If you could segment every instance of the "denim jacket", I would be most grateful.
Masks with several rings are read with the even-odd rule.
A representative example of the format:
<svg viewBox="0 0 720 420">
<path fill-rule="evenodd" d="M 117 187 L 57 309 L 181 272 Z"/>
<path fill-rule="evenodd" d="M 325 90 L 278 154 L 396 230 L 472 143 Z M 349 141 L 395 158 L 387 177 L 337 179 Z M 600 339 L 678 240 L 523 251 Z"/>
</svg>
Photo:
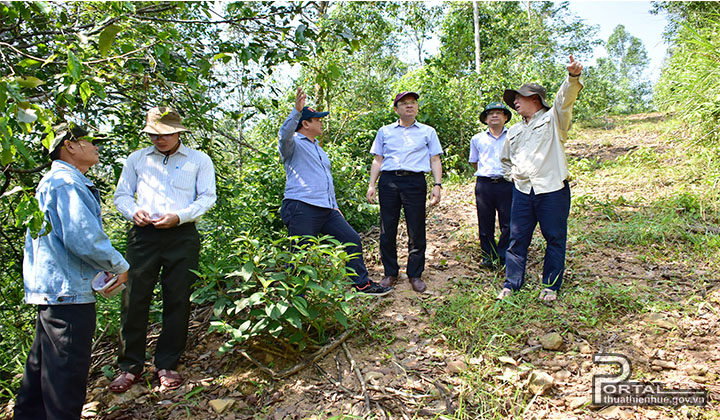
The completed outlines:
<svg viewBox="0 0 720 420">
<path fill-rule="evenodd" d="M 49 233 L 45 230 L 34 240 L 28 231 L 26 237 L 23 267 L 25 295 L 25 303 L 49 305 L 95 303 L 91 281 L 98 272 L 105 271 L 118 274 L 129 270 L 129 265 L 120 253 L 114 249 L 102 226 L 100 200 L 99 195 L 92 182 L 73 166 L 61 160 L 52 162 L 51 170 L 44 176 L 37 187 L 36 196 L 39 206 L 51 228 Z"/>
</svg>

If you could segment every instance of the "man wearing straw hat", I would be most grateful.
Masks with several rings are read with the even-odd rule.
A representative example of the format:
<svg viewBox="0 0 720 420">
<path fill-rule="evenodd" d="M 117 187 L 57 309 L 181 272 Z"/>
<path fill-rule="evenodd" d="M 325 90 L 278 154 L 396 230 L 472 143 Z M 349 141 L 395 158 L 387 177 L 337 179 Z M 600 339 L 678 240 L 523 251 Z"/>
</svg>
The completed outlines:
<svg viewBox="0 0 720 420">
<path fill-rule="evenodd" d="M 119 180 L 114 200 L 116 207 L 133 225 L 128 234 L 126 258 L 130 264 L 128 287 L 123 295 L 121 326 L 121 346 L 118 362 L 121 373 L 109 386 L 112 392 L 124 392 L 139 380 L 144 366 L 149 308 L 158 276 L 162 287 L 163 310 L 162 319 L 162 331 L 157 341 L 154 360 L 157 375 L 163 388 L 174 389 L 182 385 L 183 379 L 176 369 L 186 344 L 189 319 L 191 286 L 197 278 L 190 270 L 198 270 L 200 240 L 195 222 L 214 205 L 216 199 L 215 176 L 212 160 L 205 153 L 189 148 L 182 143 L 180 134 L 189 131 L 182 123 L 179 113 L 170 107 L 157 107 L 148 110 L 146 127 L 141 131 L 148 135 L 153 145 L 134 152 L 127 158 Z"/>
</svg>

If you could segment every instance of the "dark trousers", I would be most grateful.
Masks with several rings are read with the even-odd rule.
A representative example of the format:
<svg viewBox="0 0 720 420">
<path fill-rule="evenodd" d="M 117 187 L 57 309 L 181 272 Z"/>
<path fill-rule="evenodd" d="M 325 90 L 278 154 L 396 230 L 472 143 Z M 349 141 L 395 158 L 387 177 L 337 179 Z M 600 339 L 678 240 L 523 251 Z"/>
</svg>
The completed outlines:
<svg viewBox="0 0 720 420">
<path fill-rule="evenodd" d="M 86 389 L 91 359 L 91 349 L 96 323 L 95 303 L 86 304 L 54 305 L 39 305 L 36 325 L 35 338 L 29 353 L 14 410 L 14 419 L 19 420 L 69 419 L 76 420 L 80 418 L 86 395 Z"/>
<path fill-rule="evenodd" d="M 511 236 L 506 261 L 506 278 L 504 287 L 516 290 L 520 289 L 524 283 L 528 249 L 530 244 L 535 227 L 539 222 L 542 234 L 547 243 L 542 276 L 542 282 L 545 287 L 557 291 L 562 285 L 565 261 L 567 233 L 567 223 L 569 214 L 571 197 L 568 183 L 565 180 L 563 189 L 554 192 L 536 195 L 531 189 L 530 194 L 524 194 L 513 187 L 513 198 L 511 214 Z"/>
<path fill-rule="evenodd" d="M 196 275 L 189 270 L 197 270 L 200 250 L 200 240 L 194 222 L 167 229 L 157 229 L 151 225 L 143 227 L 134 226 L 128 234 L 126 258 L 130 265 L 127 287 L 123 294 L 121 324 L 121 343 L 118 361 L 120 369 L 138 375 L 142 372 L 144 366 L 149 309 L 154 289 L 159 277 L 162 289 L 163 308 L 162 317 L 162 331 L 158 339 L 155 351 L 154 362 L 157 369 L 175 369 L 186 345 L 189 319 L 191 286 L 196 280 Z"/>
<path fill-rule="evenodd" d="M 407 277 L 421 277 L 424 270 L 426 243 L 425 207 L 427 192 L 427 187 L 425 177 L 423 173 L 400 176 L 393 171 L 388 172 L 382 171 L 378 183 L 378 194 L 380 209 L 380 252 L 385 276 L 398 276 L 399 268 L 397 257 L 397 232 L 401 207 L 404 211 L 409 239 L 408 246 Z"/>
<path fill-rule="evenodd" d="M 477 177 L 475 190 L 479 237 L 484 260 L 499 260 L 501 264 L 505 264 L 505 257 L 509 242 L 510 234 L 510 220 L 513 189 L 513 184 L 503 179 L 493 179 L 485 177 Z M 496 243 L 495 239 L 495 224 L 496 212 L 499 224 L 500 236 Z"/>
<path fill-rule="evenodd" d="M 368 272 L 364 262 L 361 239 L 356 231 L 351 227 L 338 210 L 314 206 L 298 200 L 287 199 L 282 201 L 281 212 L 281 217 L 288 230 L 290 236 L 300 236 L 307 235 L 316 236 L 320 234 L 330 235 L 342 243 L 353 243 L 344 249 L 349 253 L 358 255 L 347 262 L 347 266 L 356 272 L 348 277 L 358 286 L 366 286 L 369 281 Z"/>
</svg>

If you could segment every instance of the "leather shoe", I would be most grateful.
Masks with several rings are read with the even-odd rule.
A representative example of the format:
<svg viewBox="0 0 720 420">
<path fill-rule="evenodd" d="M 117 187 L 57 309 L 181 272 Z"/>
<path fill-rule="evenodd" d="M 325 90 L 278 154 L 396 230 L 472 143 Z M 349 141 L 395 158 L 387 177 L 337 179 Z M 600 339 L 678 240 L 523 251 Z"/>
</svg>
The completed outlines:
<svg viewBox="0 0 720 420">
<path fill-rule="evenodd" d="M 378 283 L 383 287 L 393 287 L 393 286 L 397 280 L 397 276 L 386 276 Z"/>
<path fill-rule="evenodd" d="M 414 291 L 421 293 L 425 291 L 426 289 L 426 285 L 424 281 L 419 277 L 415 277 L 413 278 L 409 278 L 409 281 Z"/>
</svg>

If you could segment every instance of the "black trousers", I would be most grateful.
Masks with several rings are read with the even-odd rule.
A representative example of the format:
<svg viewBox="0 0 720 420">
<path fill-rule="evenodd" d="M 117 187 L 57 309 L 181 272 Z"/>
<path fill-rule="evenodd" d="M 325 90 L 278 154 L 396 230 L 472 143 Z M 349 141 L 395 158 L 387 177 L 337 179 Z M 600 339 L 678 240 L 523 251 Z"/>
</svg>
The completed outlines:
<svg viewBox="0 0 720 420">
<path fill-rule="evenodd" d="M 123 294 L 121 324 L 121 343 L 118 363 L 120 370 L 139 375 L 144 368 L 149 310 L 154 288 L 159 278 L 162 289 L 163 308 L 162 317 L 162 330 L 155 349 L 154 362 L 157 369 L 175 369 L 186 345 L 189 319 L 191 287 L 198 277 L 189 270 L 197 270 L 199 261 L 200 239 L 194 223 L 187 223 L 171 229 L 157 229 L 151 225 L 143 227 L 133 226 L 128 235 L 126 258 L 130 265 L 127 286 Z"/>
<path fill-rule="evenodd" d="M 423 173 L 400 176 L 393 172 L 382 171 L 378 183 L 378 193 L 380 208 L 380 251 L 385 276 L 397 276 L 399 272 L 396 243 L 401 207 L 404 211 L 408 233 L 408 250 L 407 273 L 408 277 L 421 277 L 424 270 L 426 243 L 425 207 L 427 192 L 427 187 L 425 177 Z"/>
<path fill-rule="evenodd" d="M 479 237 L 483 260 L 499 260 L 500 264 L 504 264 L 510 236 L 510 220 L 513 190 L 513 184 L 503 179 L 493 179 L 485 177 L 477 177 L 475 190 Z M 496 212 L 500 230 L 500 237 L 496 243 L 495 239 L 495 224 Z"/>
<path fill-rule="evenodd" d="M 95 303 L 86 304 L 54 305 L 39 305 L 34 340 L 28 356 L 14 410 L 14 419 L 19 420 L 69 419 L 76 420 L 80 418 L 86 395 L 86 390 L 91 359 L 91 347 L 96 325 Z"/>
</svg>

